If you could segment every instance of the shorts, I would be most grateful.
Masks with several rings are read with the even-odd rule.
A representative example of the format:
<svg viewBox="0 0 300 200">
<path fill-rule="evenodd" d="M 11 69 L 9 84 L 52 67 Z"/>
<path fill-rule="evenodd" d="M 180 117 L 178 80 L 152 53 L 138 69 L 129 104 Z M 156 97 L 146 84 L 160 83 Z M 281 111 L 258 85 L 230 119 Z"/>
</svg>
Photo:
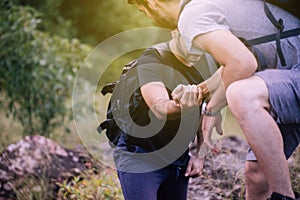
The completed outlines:
<svg viewBox="0 0 300 200">
<path fill-rule="evenodd" d="M 271 113 L 277 123 L 282 135 L 284 144 L 284 150 L 287 160 L 296 149 L 300 143 L 300 68 L 296 69 L 284 70 L 285 69 L 275 70 L 267 70 L 255 73 L 256 75 L 263 79 L 267 86 L 269 93 L 269 97 L 271 108 Z M 247 160 L 256 160 L 255 156 L 251 149 L 250 149 L 248 153 Z"/>
</svg>

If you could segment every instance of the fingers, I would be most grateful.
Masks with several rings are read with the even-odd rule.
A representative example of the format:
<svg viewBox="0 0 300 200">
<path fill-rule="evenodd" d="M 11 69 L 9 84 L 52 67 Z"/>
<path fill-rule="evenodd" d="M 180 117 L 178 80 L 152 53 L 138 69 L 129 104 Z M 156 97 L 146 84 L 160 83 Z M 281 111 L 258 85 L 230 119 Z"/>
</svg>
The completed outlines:
<svg viewBox="0 0 300 200">
<path fill-rule="evenodd" d="M 174 100 L 180 104 L 181 108 L 189 108 L 200 105 L 202 101 L 202 91 L 201 87 L 197 87 L 196 85 L 184 85 L 180 84 L 172 91 L 171 95 L 173 99 Z"/>
<path fill-rule="evenodd" d="M 223 129 L 221 123 L 221 121 L 217 123 L 216 126 L 216 130 L 219 135 L 223 135 Z"/>
<path fill-rule="evenodd" d="M 221 125 L 221 119 L 222 121 L 221 115 L 217 117 L 203 116 L 202 121 L 202 129 L 204 142 L 207 146 L 213 153 L 219 154 L 221 151 L 220 149 L 216 147 L 216 144 L 213 144 L 212 141 L 212 131 L 215 126 L 218 133 L 219 134 L 223 134 L 223 131 Z"/>
<path fill-rule="evenodd" d="M 223 135 L 222 120 L 222 115 L 220 113 L 216 116 L 213 116 L 215 122 L 214 123 L 215 129 L 216 127 L 216 131 L 219 135 Z"/>
<path fill-rule="evenodd" d="M 186 177 L 190 175 L 192 168 L 193 163 L 192 158 L 191 158 L 188 164 L 185 174 Z"/>
<path fill-rule="evenodd" d="M 206 139 L 205 137 L 204 142 L 208 147 L 210 150 L 211 148 L 211 152 L 212 152 L 216 154 L 222 153 L 221 152 L 221 150 L 220 149 L 216 147 L 216 142 L 214 145 L 211 140 L 212 139 Z"/>
<path fill-rule="evenodd" d="M 183 109 L 185 106 L 186 108 L 190 108 L 199 105 L 198 100 L 199 91 L 196 85 L 188 85 L 184 87 L 184 90 L 181 99 L 179 101 Z"/>
<path fill-rule="evenodd" d="M 197 87 L 198 93 L 198 104 L 200 105 L 202 101 L 202 91 L 201 87 Z"/>
<path fill-rule="evenodd" d="M 188 166 L 188 167 L 185 174 L 186 178 L 187 176 L 192 177 L 197 177 L 201 175 L 202 175 L 204 164 L 204 160 L 203 158 L 199 158 L 195 156 L 193 156 L 190 160 Z"/>
<path fill-rule="evenodd" d="M 185 87 L 185 85 L 180 84 L 172 91 L 171 95 L 173 99 L 174 100 L 179 102 L 179 101 L 182 97 Z"/>
</svg>

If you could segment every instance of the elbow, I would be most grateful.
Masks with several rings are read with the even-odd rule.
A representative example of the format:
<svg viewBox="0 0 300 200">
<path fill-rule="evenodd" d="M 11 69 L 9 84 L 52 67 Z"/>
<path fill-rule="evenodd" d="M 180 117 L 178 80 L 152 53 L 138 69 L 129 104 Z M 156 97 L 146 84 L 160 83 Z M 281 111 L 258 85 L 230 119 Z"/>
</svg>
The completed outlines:
<svg viewBox="0 0 300 200">
<path fill-rule="evenodd" d="M 244 59 L 242 59 L 239 61 L 243 72 L 245 72 L 242 74 L 246 77 L 243 78 L 247 78 L 253 75 L 257 69 L 258 68 L 258 64 L 256 59 L 252 53 L 250 53 L 252 54 L 246 57 L 248 58 Z"/>
<path fill-rule="evenodd" d="M 234 69 L 235 70 L 238 77 L 237 78 L 236 76 L 237 80 L 247 78 L 253 75 L 257 69 L 258 67 L 257 61 L 253 55 L 252 55 L 245 58 L 239 58 L 235 59 L 234 63 L 230 65 L 235 66 Z"/>
<path fill-rule="evenodd" d="M 231 59 L 228 63 L 224 65 L 222 77 L 225 88 L 227 88 L 231 83 L 239 80 L 248 78 L 254 75 L 255 72 L 258 66 L 255 58 L 253 55 L 253 59 L 251 56 L 246 59 L 245 58 L 241 58 Z"/>
<path fill-rule="evenodd" d="M 248 77 L 253 75 L 257 69 L 258 68 L 258 64 L 256 58 L 254 56 L 250 56 L 252 57 L 248 59 L 247 63 L 244 63 L 244 68 L 246 68 L 245 70 L 248 76 Z"/>
</svg>

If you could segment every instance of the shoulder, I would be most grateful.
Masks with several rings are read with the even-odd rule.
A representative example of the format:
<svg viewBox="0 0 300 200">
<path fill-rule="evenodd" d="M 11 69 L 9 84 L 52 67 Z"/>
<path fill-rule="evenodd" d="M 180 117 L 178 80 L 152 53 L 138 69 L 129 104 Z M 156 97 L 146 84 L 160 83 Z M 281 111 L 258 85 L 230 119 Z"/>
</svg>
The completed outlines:
<svg viewBox="0 0 300 200">
<path fill-rule="evenodd" d="M 162 64 L 166 63 L 166 59 L 171 60 L 176 60 L 168 46 L 167 42 L 162 42 L 164 43 L 160 43 L 156 44 L 149 48 L 145 50 L 138 60 L 139 62 L 139 64 L 148 64 L 153 63 Z"/>
<path fill-rule="evenodd" d="M 187 4 L 180 15 L 178 23 L 178 28 L 180 33 L 186 37 L 191 41 L 193 40 L 195 36 L 213 31 L 223 29 L 229 30 L 229 26 L 227 16 L 227 7 L 225 3 L 221 1 L 215 0 L 194 0 Z"/>
<path fill-rule="evenodd" d="M 140 65 L 154 63 L 161 63 L 161 61 L 160 56 L 155 48 L 151 47 L 147 49 L 143 52 L 143 53 L 138 59 L 138 64 Z"/>
</svg>

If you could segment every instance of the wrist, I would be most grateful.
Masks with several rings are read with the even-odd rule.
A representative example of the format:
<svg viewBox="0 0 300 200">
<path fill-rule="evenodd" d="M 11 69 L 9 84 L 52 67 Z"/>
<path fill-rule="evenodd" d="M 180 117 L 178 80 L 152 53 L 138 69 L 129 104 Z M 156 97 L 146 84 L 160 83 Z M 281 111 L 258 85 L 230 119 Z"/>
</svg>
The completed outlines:
<svg viewBox="0 0 300 200">
<path fill-rule="evenodd" d="M 197 86 L 200 88 L 201 88 L 202 94 L 202 98 L 204 98 L 208 96 L 209 96 L 209 91 L 207 85 L 208 84 L 202 83 Z"/>
<path fill-rule="evenodd" d="M 220 111 L 212 111 L 212 108 L 208 106 L 208 102 L 206 101 L 205 100 L 202 104 L 201 114 L 205 116 L 211 116 L 209 117 L 214 116 L 218 116 L 220 113 Z"/>
</svg>

